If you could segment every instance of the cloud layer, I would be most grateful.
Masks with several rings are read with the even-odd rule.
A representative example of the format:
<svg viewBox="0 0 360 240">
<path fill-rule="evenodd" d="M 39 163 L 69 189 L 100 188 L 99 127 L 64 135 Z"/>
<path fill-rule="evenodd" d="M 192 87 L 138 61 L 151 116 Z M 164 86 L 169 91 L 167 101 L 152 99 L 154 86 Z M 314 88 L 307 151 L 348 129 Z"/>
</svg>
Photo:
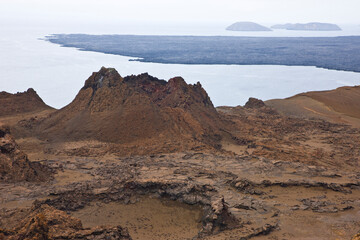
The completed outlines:
<svg viewBox="0 0 360 240">
<path fill-rule="evenodd" d="M 246 21 L 253 21 L 264 23 L 307 22 L 312 21 L 331 22 L 340 24 L 347 23 L 360 24 L 358 16 L 358 9 L 360 9 L 360 1 L 356 0 L 237 0 L 147 0 L 54 0 L 1 0 L 0 19 L 5 20 L 25 20 L 29 21 L 68 22 L 80 23 L 85 22 L 122 22 L 126 21 L 137 22 L 223 22 Z"/>
</svg>

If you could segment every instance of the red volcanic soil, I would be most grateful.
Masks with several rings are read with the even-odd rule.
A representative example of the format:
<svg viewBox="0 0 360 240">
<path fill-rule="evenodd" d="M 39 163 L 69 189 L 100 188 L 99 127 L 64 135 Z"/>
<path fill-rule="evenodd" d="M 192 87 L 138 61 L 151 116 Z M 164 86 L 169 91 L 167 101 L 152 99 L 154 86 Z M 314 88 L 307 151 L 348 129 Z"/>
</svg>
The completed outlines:
<svg viewBox="0 0 360 240">
<path fill-rule="evenodd" d="M 284 115 L 291 116 L 309 118 L 320 118 L 331 122 L 348 124 L 356 127 L 360 127 L 360 86 L 355 86 L 353 87 L 341 87 L 334 90 L 324 91 L 317 91 L 302 93 L 286 99 L 277 99 L 266 101 L 266 105 L 270 106 L 274 108 Z"/>
<path fill-rule="evenodd" d="M 300 94 L 300 96 L 306 96 L 323 103 L 328 106 L 336 112 L 343 113 L 351 117 L 360 118 L 360 86 L 356 86 L 354 87 L 343 87 L 328 91 L 323 91 L 311 92 Z"/>
</svg>

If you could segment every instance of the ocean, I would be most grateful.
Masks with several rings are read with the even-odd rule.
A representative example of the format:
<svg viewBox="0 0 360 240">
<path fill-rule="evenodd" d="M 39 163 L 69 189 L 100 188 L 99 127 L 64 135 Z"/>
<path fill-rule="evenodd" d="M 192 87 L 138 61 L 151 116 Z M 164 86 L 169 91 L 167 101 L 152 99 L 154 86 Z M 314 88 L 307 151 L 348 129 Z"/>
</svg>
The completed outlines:
<svg viewBox="0 0 360 240">
<path fill-rule="evenodd" d="M 333 89 L 342 86 L 360 85 L 360 73 L 330 70 L 313 67 L 295 66 L 261 65 L 192 65 L 145 63 L 133 61 L 128 61 L 130 57 L 82 51 L 72 48 L 64 48 L 43 40 L 44 36 L 51 34 L 65 33 L 108 34 L 169 35 L 226 36 L 289 37 L 327 37 L 360 35 L 360 26 L 341 26 L 344 31 L 336 32 L 315 32 L 276 30 L 271 32 L 234 32 L 224 30 L 227 25 L 221 24 L 207 25 L 181 24 L 163 25 L 115 23 L 111 25 L 86 25 L 81 26 L 61 25 L 56 26 L 43 24 L 35 25 L 26 25 L 18 23 L 7 23 L 0 33 L 0 91 L 5 91 L 13 93 L 25 91 L 29 88 L 34 88 L 45 102 L 52 107 L 60 108 L 71 102 L 92 72 L 97 71 L 103 66 L 116 68 L 122 76 L 147 72 L 155 77 L 166 80 L 176 76 L 182 76 L 187 83 L 195 83 L 199 81 L 208 93 L 215 106 L 225 105 L 230 106 L 243 105 L 249 97 L 256 97 L 264 100 L 289 97 L 295 94 L 308 91 Z"/>
</svg>

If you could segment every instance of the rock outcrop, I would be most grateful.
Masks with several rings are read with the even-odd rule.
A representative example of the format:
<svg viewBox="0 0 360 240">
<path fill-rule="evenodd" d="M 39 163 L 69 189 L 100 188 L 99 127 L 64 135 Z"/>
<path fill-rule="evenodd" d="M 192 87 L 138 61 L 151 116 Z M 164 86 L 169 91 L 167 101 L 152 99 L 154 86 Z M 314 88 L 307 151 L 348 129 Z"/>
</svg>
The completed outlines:
<svg viewBox="0 0 360 240">
<path fill-rule="evenodd" d="M 39 163 L 31 162 L 28 159 L 27 155 L 20 150 L 14 139 L 10 134 L 9 128 L 5 127 L 0 127 L 0 182 L 9 182 L 32 181 L 44 181 L 50 178 L 50 170 Z"/>
<path fill-rule="evenodd" d="M 51 107 L 47 106 L 34 90 L 34 89 L 30 88 L 25 92 L 13 94 L 5 92 L 0 92 L 0 117 L 14 115 L 18 114 L 31 112 L 40 111 L 51 109 Z"/>
<path fill-rule="evenodd" d="M 115 69 L 102 67 L 100 71 L 91 75 L 72 103 L 52 114 L 46 119 L 39 123 L 37 130 L 39 135 L 52 141 L 75 141 L 92 139 L 111 143 L 136 145 L 151 150 L 159 146 L 166 147 L 165 151 L 171 151 L 185 149 L 191 149 L 195 146 L 209 146 L 216 149 L 219 139 L 219 134 L 222 124 L 218 114 L 206 92 L 199 83 L 192 85 L 188 84 L 180 77 L 171 78 L 168 82 L 152 77 L 146 73 L 136 76 L 121 77 Z"/>
<path fill-rule="evenodd" d="M 56 209 L 47 205 L 36 206 L 36 204 L 30 211 L 27 217 L 21 221 L 19 223 L 15 228 L 7 230 L 0 230 L 0 239 L 16 240 L 19 239 L 83 239 L 89 240 L 112 239 L 131 239 L 126 229 L 119 226 L 106 228 L 104 227 L 97 227 L 89 229 L 84 229 L 80 220 L 72 217 L 62 211 Z"/>
<path fill-rule="evenodd" d="M 353 240 L 360 240 L 360 233 L 359 233 L 355 235 L 352 239 Z"/>
<path fill-rule="evenodd" d="M 262 100 L 255 98 L 250 97 L 249 99 L 244 106 L 246 108 L 258 108 L 265 107 L 265 103 Z"/>
</svg>

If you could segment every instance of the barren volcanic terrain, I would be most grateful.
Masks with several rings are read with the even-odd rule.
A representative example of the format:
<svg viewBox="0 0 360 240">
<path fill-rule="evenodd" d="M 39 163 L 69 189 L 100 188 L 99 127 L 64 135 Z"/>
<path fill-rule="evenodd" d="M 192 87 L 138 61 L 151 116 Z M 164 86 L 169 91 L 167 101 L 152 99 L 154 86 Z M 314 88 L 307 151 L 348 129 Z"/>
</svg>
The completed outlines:
<svg viewBox="0 0 360 240">
<path fill-rule="evenodd" d="M 359 177 L 360 139 L 359 118 L 357 104 L 358 88 L 343 88 L 332 91 L 300 94 L 289 99 L 264 102 L 251 97 L 245 106 L 215 108 L 201 84 L 189 85 L 180 76 L 165 82 L 147 74 L 122 78 L 113 68 L 103 68 L 90 76 L 72 103 L 59 110 L 40 108 L 28 112 L 26 106 L 19 111 L 7 110 L 7 116 L 0 115 L 0 123 L 9 127 L 1 127 L 0 184 L 0 239 L 280 239 L 350 239 L 360 231 L 360 186 Z M 318 114 L 318 109 L 326 109 L 334 115 Z M 9 99 L 15 97 L 7 93 Z M 336 114 L 342 118 L 331 117 Z"/>
</svg>

